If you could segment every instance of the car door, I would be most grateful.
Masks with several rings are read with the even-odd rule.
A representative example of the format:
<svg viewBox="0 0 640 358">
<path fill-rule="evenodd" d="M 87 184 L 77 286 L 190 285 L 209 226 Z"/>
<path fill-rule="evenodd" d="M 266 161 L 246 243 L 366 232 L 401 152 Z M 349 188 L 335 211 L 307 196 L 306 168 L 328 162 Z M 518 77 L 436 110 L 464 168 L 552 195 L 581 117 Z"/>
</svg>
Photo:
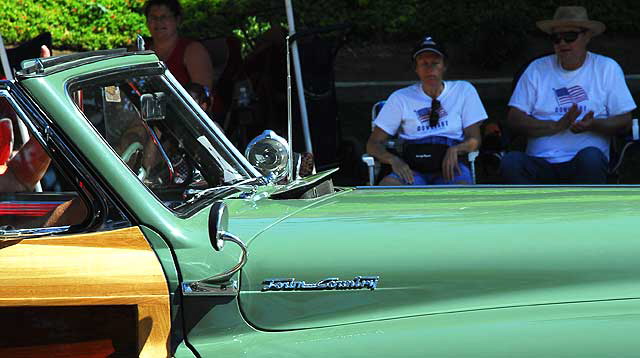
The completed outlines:
<svg viewBox="0 0 640 358">
<path fill-rule="evenodd" d="M 13 83 L 3 81 L 0 85 L 0 116 L 11 123 L 9 133 L 16 133 L 5 162 L 0 163 L 0 305 L 0 322 L 13 322 L 10 330 L 5 329 L 0 340 L 0 356 L 81 356 L 87 352 L 118 356 L 160 357 L 168 355 L 171 319 L 167 276 L 150 242 L 134 219 L 95 177 L 87 163 L 79 159 L 78 152 L 63 139 L 53 122 Z M 29 137 L 17 134 L 21 125 L 27 128 Z"/>
</svg>

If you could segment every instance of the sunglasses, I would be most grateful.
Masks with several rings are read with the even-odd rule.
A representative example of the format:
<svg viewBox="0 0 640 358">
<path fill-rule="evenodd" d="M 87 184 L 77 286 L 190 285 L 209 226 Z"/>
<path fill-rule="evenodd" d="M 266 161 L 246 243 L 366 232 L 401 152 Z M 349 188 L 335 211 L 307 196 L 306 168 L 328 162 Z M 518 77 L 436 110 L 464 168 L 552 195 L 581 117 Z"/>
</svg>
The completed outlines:
<svg viewBox="0 0 640 358">
<path fill-rule="evenodd" d="M 582 30 L 582 31 L 573 32 L 575 31 L 568 32 L 563 32 L 553 33 L 549 36 L 554 44 L 558 44 L 562 41 L 564 40 L 564 42 L 568 44 L 574 42 L 579 36 L 581 34 L 586 32 L 586 30 Z"/>
<path fill-rule="evenodd" d="M 438 124 L 440 116 L 439 115 L 439 110 L 441 107 L 441 105 L 439 101 L 435 99 L 433 99 L 431 105 L 431 110 L 429 118 L 429 123 L 430 127 L 434 127 Z"/>
<path fill-rule="evenodd" d="M 163 15 L 161 16 L 148 16 L 147 18 L 147 22 L 159 22 L 163 23 L 169 20 L 174 19 L 175 19 L 175 16 L 171 15 Z"/>
</svg>

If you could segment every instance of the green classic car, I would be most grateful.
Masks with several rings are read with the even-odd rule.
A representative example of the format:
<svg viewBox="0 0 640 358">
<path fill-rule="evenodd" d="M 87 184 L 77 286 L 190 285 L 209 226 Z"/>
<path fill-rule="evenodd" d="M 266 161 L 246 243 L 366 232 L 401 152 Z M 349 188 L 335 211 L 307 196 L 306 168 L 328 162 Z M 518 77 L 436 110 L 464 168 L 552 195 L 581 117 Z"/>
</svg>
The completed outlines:
<svg viewBox="0 0 640 358">
<path fill-rule="evenodd" d="M 255 356 L 275 357 L 410 356 L 458 357 L 637 356 L 640 324 L 640 241 L 634 230 L 639 221 L 640 187 L 588 186 L 509 187 L 487 186 L 402 188 L 333 188 L 329 171 L 298 179 L 293 173 L 286 145 L 267 136 L 252 155 L 265 167 L 284 157 L 286 177 L 261 174 L 231 143 L 182 88 L 153 53 L 109 50 L 26 61 L 14 80 L 0 82 L 0 112 L 11 124 L 31 134 L 14 140 L 23 147 L 3 165 L 0 180 L 0 320 L 5 328 L 0 336 L 0 356 L 113 356 L 174 357 Z M 50 172 L 58 178 L 56 186 L 45 183 Z"/>
</svg>

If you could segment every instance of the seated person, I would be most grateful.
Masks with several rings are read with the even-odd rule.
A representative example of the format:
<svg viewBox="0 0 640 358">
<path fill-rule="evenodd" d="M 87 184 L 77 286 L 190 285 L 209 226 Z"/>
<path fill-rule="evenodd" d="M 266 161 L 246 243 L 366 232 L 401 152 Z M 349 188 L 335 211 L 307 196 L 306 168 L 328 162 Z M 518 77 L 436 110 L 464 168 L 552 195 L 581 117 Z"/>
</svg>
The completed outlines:
<svg viewBox="0 0 640 358">
<path fill-rule="evenodd" d="M 0 201 L 0 229 L 5 230 L 70 225 L 77 224 L 86 218 L 88 212 L 84 203 L 79 197 L 71 200 L 66 199 L 75 192 L 64 193 L 58 192 L 45 188 L 42 193 L 33 193 L 36 186 L 44 176 L 51 163 L 51 158 L 36 139 L 32 135 L 18 150 L 13 153 L 13 137 L 12 120 L 17 121 L 18 117 L 13 108 L 6 99 L 0 97 L 0 115 L 7 118 L 0 121 L 0 185 L 0 191 L 3 195 Z M 46 46 L 42 46 L 40 56 L 45 57 L 50 57 L 50 51 Z"/>
<path fill-rule="evenodd" d="M 0 226 L 1 230 L 69 225 L 76 224 L 86 217 L 86 208 L 81 199 L 76 199 L 65 201 L 51 197 L 51 194 L 62 194 L 47 190 L 41 193 L 33 193 L 36 185 L 43 177 L 50 165 L 51 160 L 47 153 L 35 138 L 31 137 L 7 162 L 0 165 L 0 191 L 2 195 L 0 202 Z M 43 195 L 40 200 L 36 195 Z"/>
<path fill-rule="evenodd" d="M 35 138 L 31 138 L 10 158 L 13 144 L 13 133 L 9 122 L 9 127 L 0 132 L 3 137 L 0 141 L 3 145 L 3 153 L 7 149 L 9 155 L 3 155 L 2 162 L 0 162 L 0 192 L 8 193 L 32 191 L 38 182 L 41 180 L 50 164 L 50 158 Z M 15 113 L 10 105 L 4 99 L 0 103 L 1 113 L 15 119 Z M 47 46 L 42 45 L 40 53 L 40 57 L 49 57 L 51 53 Z"/>
<path fill-rule="evenodd" d="M 148 0 L 144 10 L 148 28 L 152 36 L 152 40 L 149 49 L 153 50 L 161 60 L 165 62 L 170 71 L 183 86 L 190 82 L 198 83 L 204 87 L 207 94 L 212 87 L 213 68 L 209 54 L 206 49 L 200 42 L 179 36 L 178 29 L 181 20 L 182 12 L 179 0 Z"/>
<path fill-rule="evenodd" d="M 442 45 L 428 36 L 415 49 L 412 56 L 416 73 L 420 79 L 419 83 L 396 91 L 390 96 L 374 122 L 375 126 L 367 144 L 367 152 L 383 163 L 391 165 L 392 173 L 381 180 L 380 185 L 472 184 L 473 180 L 470 169 L 461 156 L 478 149 L 480 144 L 480 125 L 488 116 L 474 87 L 466 81 L 443 81 L 443 76 L 446 70 L 448 59 Z M 396 134 L 405 141 L 402 158 L 388 151 L 385 146 L 387 139 Z"/>
<path fill-rule="evenodd" d="M 627 86 L 621 68 L 613 59 L 587 51 L 587 46 L 591 38 L 603 32 L 606 26 L 600 22 L 589 20 L 586 9 L 582 7 L 558 7 L 553 19 L 537 22 L 538 28 L 550 35 L 555 53 L 533 61 L 521 76 L 510 99 L 507 123 L 513 132 L 525 135 L 528 139 L 526 154 L 521 152 L 508 152 L 501 162 L 501 176 L 510 184 L 553 184 L 564 183 L 601 184 L 606 183 L 609 157 L 609 140 L 611 136 L 629 130 L 631 121 L 631 112 L 636 106 Z"/>
<path fill-rule="evenodd" d="M 32 191 L 36 185 L 42 178 L 46 172 L 51 160 L 39 143 L 34 137 L 27 141 L 7 163 L 2 173 L 0 173 L 0 192 L 8 193 L 17 192 L 27 192 Z"/>
</svg>

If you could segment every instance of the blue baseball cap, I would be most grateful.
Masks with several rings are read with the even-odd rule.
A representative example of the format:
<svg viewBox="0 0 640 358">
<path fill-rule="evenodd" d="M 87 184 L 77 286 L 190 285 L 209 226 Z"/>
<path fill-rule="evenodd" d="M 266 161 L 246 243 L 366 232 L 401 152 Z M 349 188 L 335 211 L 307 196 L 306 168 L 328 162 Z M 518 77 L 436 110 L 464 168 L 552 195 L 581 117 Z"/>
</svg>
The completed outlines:
<svg viewBox="0 0 640 358">
<path fill-rule="evenodd" d="M 427 35 L 422 39 L 418 45 L 414 48 L 412 57 L 414 61 L 418 55 L 424 52 L 430 51 L 438 54 L 445 58 L 447 57 L 444 48 L 440 43 L 435 41 L 432 36 Z"/>
</svg>

